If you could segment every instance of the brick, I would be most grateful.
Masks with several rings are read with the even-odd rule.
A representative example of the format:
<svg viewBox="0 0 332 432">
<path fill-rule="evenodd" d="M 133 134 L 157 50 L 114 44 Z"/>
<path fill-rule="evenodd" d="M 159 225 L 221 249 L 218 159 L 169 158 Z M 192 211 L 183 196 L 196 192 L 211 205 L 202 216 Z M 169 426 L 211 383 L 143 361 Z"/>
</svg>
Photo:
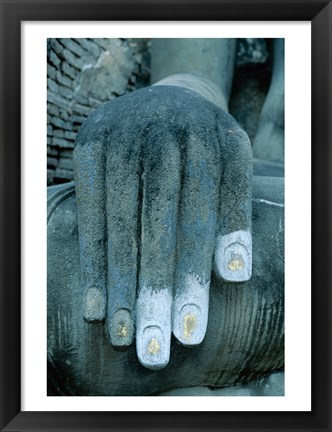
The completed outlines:
<svg viewBox="0 0 332 432">
<path fill-rule="evenodd" d="M 69 89 L 66 87 L 62 85 L 59 85 L 59 92 L 61 96 L 72 100 L 73 93 L 71 89 Z"/>
<path fill-rule="evenodd" d="M 54 66 L 59 67 L 61 63 L 61 61 L 58 56 L 57 56 L 53 50 L 51 50 L 49 55 L 49 59 Z"/>
<path fill-rule="evenodd" d="M 65 131 L 64 134 L 64 138 L 71 140 L 75 140 L 76 138 L 76 134 L 75 132 L 71 132 Z"/>
<path fill-rule="evenodd" d="M 50 103 L 47 104 L 47 108 L 48 114 L 50 114 L 55 116 L 59 116 L 59 108 L 56 106 Z"/>
<path fill-rule="evenodd" d="M 72 130 L 73 128 L 71 116 L 67 110 L 60 110 L 60 118 L 67 122 L 71 125 L 71 128 L 66 130 Z"/>
<path fill-rule="evenodd" d="M 53 134 L 53 129 L 52 125 L 47 125 L 47 134 L 48 136 L 52 136 Z"/>
<path fill-rule="evenodd" d="M 48 157 L 47 158 L 47 165 L 50 169 L 51 168 L 55 169 L 58 165 L 58 160 L 56 158 Z"/>
<path fill-rule="evenodd" d="M 91 40 L 105 50 L 109 49 L 108 48 L 107 44 L 107 40 L 104 38 L 95 38 Z"/>
<path fill-rule="evenodd" d="M 47 76 L 53 79 L 54 81 L 56 78 L 57 71 L 52 65 L 48 64 L 47 64 Z"/>
<path fill-rule="evenodd" d="M 73 79 L 75 79 L 77 77 L 78 73 L 76 70 L 67 63 L 65 62 L 63 62 L 62 65 L 62 71 L 67 75 Z"/>
<path fill-rule="evenodd" d="M 64 49 L 63 45 L 61 45 L 58 39 L 53 38 L 51 44 L 53 49 L 57 55 L 61 60 L 62 57 L 62 59 L 64 58 L 63 53 Z"/>
<path fill-rule="evenodd" d="M 72 170 L 73 168 L 73 163 L 72 158 L 60 158 L 58 167 L 61 168 L 69 170 Z"/>
<path fill-rule="evenodd" d="M 73 171 L 60 168 L 57 168 L 56 172 L 55 173 L 54 178 L 62 179 L 73 180 L 74 178 L 74 176 Z"/>
<path fill-rule="evenodd" d="M 47 81 L 47 85 L 49 90 L 54 93 L 58 93 L 59 91 L 59 87 L 57 83 L 50 78 L 48 78 Z"/>
<path fill-rule="evenodd" d="M 54 129 L 53 132 L 53 136 L 56 137 L 60 138 L 64 138 L 64 131 L 61 129 Z"/>
<path fill-rule="evenodd" d="M 87 52 L 92 54 L 95 59 L 96 59 L 99 57 L 101 50 L 99 46 L 95 44 L 92 40 L 84 38 L 79 38 L 75 39 L 77 43 L 79 43 Z"/>
<path fill-rule="evenodd" d="M 51 123 L 55 126 L 61 129 L 71 130 L 71 128 L 72 128 L 70 123 L 63 120 L 57 117 L 53 117 L 53 115 L 50 120 L 50 124 Z"/>
<path fill-rule="evenodd" d="M 56 73 L 56 78 L 59 83 L 69 88 L 72 88 L 73 86 L 73 80 L 67 76 L 62 74 L 59 70 Z"/>
<path fill-rule="evenodd" d="M 67 140 L 58 138 L 52 138 L 52 145 L 53 145 L 57 146 L 61 148 L 72 149 L 74 148 L 74 142 L 72 141 Z"/>
<path fill-rule="evenodd" d="M 71 149 L 67 149 L 63 150 L 62 148 L 61 153 L 61 157 L 64 158 L 68 158 L 72 159 L 73 157 L 73 150 Z"/>
<path fill-rule="evenodd" d="M 84 56 L 85 53 L 84 52 L 80 45 L 76 43 L 73 39 L 67 38 L 62 38 L 60 40 L 62 44 L 63 45 L 69 50 L 76 54 L 76 55 L 80 57 Z"/>
<path fill-rule="evenodd" d="M 58 150 L 53 147 L 49 146 L 47 146 L 47 155 L 51 157 L 57 157 L 58 155 Z"/>
<path fill-rule="evenodd" d="M 103 103 L 99 100 L 92 97 L 89 97 L 89 106 L 98 107 Z"/>
<path fill-rule="evenodd" d="M 72 116 L 72 121 L 73 123 L 77 123 L 82 124 L 86 119 L 86 117 L 75 115 Z"/>
<path fill-rule="evenodd" d="M 56 106 L 63 109 L 68 110 L 70 109 L 70 104 L 67 100 L 60 97 L 51 92 L 48 92 L 48 102 L 52 103 Z M 59 113 L 58 114 L 59 116 Z"/>
<path fill-rule="evenodd" d="M 64 49 L 63 54 L 64 57 L 67 62 L 73 67 L 79 70 L 80 72 L 83 68 L 84 64 L 83 60 L 77 57 L 70 51 L 66 49 Z"/>
<path fill-rule="evenodd" d="M 88 105 L 89 104 L 88 100 L 89 99 L 76 91 L 74 94 L 74 98 L 76 102 L 77 103 L 85 105 Z"/>
<path fill-rule="evenodd" d="M 89 116 L 94 110 L 93 108 L 79 104 L 76 104 L 73 109 L 73 111 L 77 113 L 82 115 Z"/>
</svg>

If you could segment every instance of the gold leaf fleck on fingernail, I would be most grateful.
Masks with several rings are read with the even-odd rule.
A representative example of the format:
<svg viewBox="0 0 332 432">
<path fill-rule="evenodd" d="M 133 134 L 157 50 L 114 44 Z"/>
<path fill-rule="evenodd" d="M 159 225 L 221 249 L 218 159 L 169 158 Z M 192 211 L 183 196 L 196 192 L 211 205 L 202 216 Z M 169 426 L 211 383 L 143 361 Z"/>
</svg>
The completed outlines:
<svg viewBox="0 0 332 432">
<path fill-rule="evenodd" d="M 148 350 L 149 354 L 154 355 L 158 354 L 160 351 L 160 345 L 157 339 L 156 338 L 152 338 L 150 342 L 149 341 Z"/>
<path fill-rule="evenodd" d="M 184 318 L 184 338 L 189 339 L 191 335 L 197 324 L 197 319 L 195 315 L 193 314 L 187 314 Z"/>
<path fill-rule="evenodd" d="M 119 323 L 117 329 L 117 336 L 122 337 L 122 338 L 126 337 L 128 333 L 128 329 L 125 323 Z"/>
<path fill-rule="evenodd" d="M 233 260 L 229 262 L 228 266 L 230 270 L 234 271 L 241 270 L 244 268 L 244 264 L 242 259 L 233 259 Z"/>
</svg>

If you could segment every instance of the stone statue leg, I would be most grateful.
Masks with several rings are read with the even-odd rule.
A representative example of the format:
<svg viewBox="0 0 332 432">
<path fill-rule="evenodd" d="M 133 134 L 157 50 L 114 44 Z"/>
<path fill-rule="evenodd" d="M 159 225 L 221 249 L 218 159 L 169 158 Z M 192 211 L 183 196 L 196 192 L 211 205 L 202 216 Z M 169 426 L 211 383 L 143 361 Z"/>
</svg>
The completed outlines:
<svg viewBox="0 0 332 432">
<path fill-rule="evenodd" d="M 230 95 L 235 64 L 236 50 L 236 39 L 228 38 L 168 38 L 160 39 L 156 38 L 152 39 L 151 54 L 151 83 L 155 83 L 165 78 L 175 74 L 193 74 L 197 76 L 205 78 L 215 84 L 222 96 L 222 100 L 219 106 L 226 111 L 228 111 L 228 102 Z"/>
<path fill-rule="evenodd" d="M 284 364 L 284 232 L 283 179 L 274 177 L 253 177 L 253 241 L 254 245 L 252 278 L 243 284 L 225 283 L 212 272 L 210 294 L 209 317 L 207 331 L 202 343 L 189 349 L 178 343 L 173 343 L 169 364 L 161 370 L 148 370 L 139 363 L 133 343 L 126 351 L 119 352 L 113 349 L 105 336 L 104 324 L 100 323 L 92 325 L 82 319 L 81 298 L 79 240 L 77 221 L 77 198 L 71 186 L 64 185 L 49 188 L 48 255 L 48 357 L 50 369 L 49 379 L 59 391 L 63 387 L 63 394 L 86 395 L 153 395 L 172 389 L 197 386 L 226 387 L 250 381 L 282 369 Z"/>
<path fill-rule="evenodd" d="M 273 44 L 273 67 L 271 84 L 263 106 L 259 121 L 258 129 L 253 144 L 253 153 L 255 158 L 260 159 L 277 162 L 284 162 L 284 39 L 274 39 Z"/>
<path fill-rule="evenodd" d="M 77 162 L 75 166 L 76 189 L 78 204 L 78 221 L 80 228 L 80 252 L 81 280 L 82 290 L 84 294 L 83 303 L 83 317 L 90 322 L 104 320 L 106 312 L 106 302 L 107 270 L 105 241 L 106 233 L 105 183 L 105 177 L 104 170 L 105 164 L 104 143 L 99 141 L 92 143 L 87 141 L 82 145 L 78 145 L 75 149 L 75 158 Z"/>
</svg>

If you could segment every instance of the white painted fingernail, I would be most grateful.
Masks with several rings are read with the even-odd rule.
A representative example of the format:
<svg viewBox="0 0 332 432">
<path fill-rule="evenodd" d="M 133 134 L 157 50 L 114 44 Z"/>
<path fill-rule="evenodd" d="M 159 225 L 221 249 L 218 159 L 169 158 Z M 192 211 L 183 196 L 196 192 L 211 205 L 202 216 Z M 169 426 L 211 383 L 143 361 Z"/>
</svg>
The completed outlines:
<svg viewBox="0 0 332 432">
<path fill-rule="evenodd" d="M 143 332 L 141 342 L 141 346 L 139 350 L 139 359 L 142 365 L 146 367 L 146 368 L 158 370 L 164 367 L 168 364 L 169 360 L 169 356 L 170 350 L 163 334 L 160 328 L 156 326 L 146 327 Z"/>
<path fill-rule="evenodd" d="M 176 337 L 183 345 L 190 346 L 194 346 L 200 344 L 204 339 L 206 332 L 208 320 L 209 296 L 209 282 L 203 283 L 196 275 L 187 275 L 184 284 L 184 288 L 180 293 L 177 293 L 173 307 L 173 332 Z"/>
<path fill-rule="evenodd" d="M 252 270 L 252 239 L 249 231 L 238 231 L 227 235 L 218 237 L 215 254 L 215 264 L 218 274 L 223 280 L 231 282 L 243 282 L 248 280 L 251 278 Z"/>
<path fill-rule="evenodd" d="M 134 335 L 134 324 L 131 315 L 130 311 L 127 309 L 120 309 L 115 312 L 110 322 L 109 329 L 109 335 L 112 345 L 116 347 L 124 347 L 128 346 L 132 343 Z"/>
<path fill-rule="evenodd" d="M 202 325 L 202 313 L 199 307 L 191 304 L 183 307 L 181 312 L 180 317 L 181 332 L 179 336 L 179 340 L 185 345 L 196 345 L 202 342 L 204 338 L 205 334 L 205 330 Z"/>
<path fill-rule="evenodd" d="M 106 311 L 106 300 L 105 295 L 101 289 L 93 287 L 87 289 L 84 300 L 83 309 L 83 316 L 86 321 L 90 322 L 97 321 L 101 321 L 105 319 Z"/>
<path fill-rule="evenodd" d="M 141 364 L 147 368 L 157 370 L 163 368 L 168 364 L 170 355 L 171 327 L 171 313 L 172 297 L 170 289 L 163 289 L 158 291 L 148 288 L 143 287 L 139 293 L 137 301 L 136 318 L 137 322 L 136 341 L 137 356 Z"/>
</svg>

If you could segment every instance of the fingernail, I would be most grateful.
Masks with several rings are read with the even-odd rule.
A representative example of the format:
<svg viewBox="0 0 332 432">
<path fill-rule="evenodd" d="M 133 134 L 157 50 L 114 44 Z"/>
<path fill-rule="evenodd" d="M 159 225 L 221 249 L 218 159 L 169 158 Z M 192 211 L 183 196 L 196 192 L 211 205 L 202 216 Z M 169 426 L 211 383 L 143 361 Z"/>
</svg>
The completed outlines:
<svg viewBox="0 0 332 432">
<path fill-rule="evenodd" d="M 184 290 L 179 294 L 177 294 L 173 307 L 173 332 L 176 338 L 185 346 L 194 346 L 200 344 L 204 339 L 206 332 L 208 320 L 209 296 L 209 281 L 204 283 L 196 275 L 187 275 L 184 284 Z"/>
<path fill-rule="evenodd" d="M 249 280 L 251 276 L 251 267 L 250 262 L 249 253 L 246 247 L 238 243 L 234 243 L 225 248 L 224 252 L 223 263 L 223 278 L 228 281 L 240 282 Z"/>
<path fill-rule="evenodd" d="M 156 370 L 160 369 L 164 367 L 168 364 L 169 360 L 169 355 L 170 349 L 169 344 L 170 342 L 164 336 L 163 332 L 159 327 L 155 326 L 151 326 L 144 329 L 141 340 L 141 345 L 139 350 L 138 348 L 138 354 L 139 360 L 144 367 L 151 369 Z"/>
<path fill-rule="evenodd" d="M 190 304 L 183 307 L 180 314 L 181 335 L 179 339 L 182 344 L 187 345 L 197 345 L 201 343 L 204 338 L 206 330 L 206 325 L 203 321 L 202 312 L 198 305 Z"/>
<path fill-rule="evenodd" d="M 134 323 L 129 310 L 127 309 L 118 309 L 114 314 L 110 321 L 109 328 L 109 334 L 110 340 L 112 345 L 116 347 L 124 347 L 128 346 L 132 343 L 134 335 Z"/>
<path fill-rule="evenodd" d="M 174 334 L 181 343 L 186 346 L 194 346 L 200 344 L 203 340 L 205 336 L 206 332 L 207 323 L 207 319 L 204 319 L 203 314 L 200 308 L 196 305 L 192 304 L 188 304 L 183 307 L 178 318 L 177 318 L 173 329 Z"/>
<path fill-rule="evenodd" d="M 223 280 L 231 282 L 245 282 L 251 278 L 252 268 L 252 257 L 251 236 L 249 232 L 236 232 L 228 235 L 219 237 L 216 250 L 216 266 L 219 274 Z"/>
<path fill-rule="evenodd" d="M 97 321 L 101 321 L 105 319 L 106 309 L 106 300 L 105 295 L 102 290 L 98 288 L 93 287 L 86 290 L 85 297 L 83 307 L 83 316 L 86 321 L 90 322 Z"/>
<path fill-rule="evenodd" d="M 157 291 L 146 287 L 142 287 L 137 298 L 136 309 L 136 319 L 137 323 L 136 334 L 136 349 L 138 358 L 141 364 L 147 368 L 156 370 L 165 367 L 168 363 L 170 354 L 171 332 L 171 314 L 172 296 L 171 289 L 164 289 Z"/>
</svg>

